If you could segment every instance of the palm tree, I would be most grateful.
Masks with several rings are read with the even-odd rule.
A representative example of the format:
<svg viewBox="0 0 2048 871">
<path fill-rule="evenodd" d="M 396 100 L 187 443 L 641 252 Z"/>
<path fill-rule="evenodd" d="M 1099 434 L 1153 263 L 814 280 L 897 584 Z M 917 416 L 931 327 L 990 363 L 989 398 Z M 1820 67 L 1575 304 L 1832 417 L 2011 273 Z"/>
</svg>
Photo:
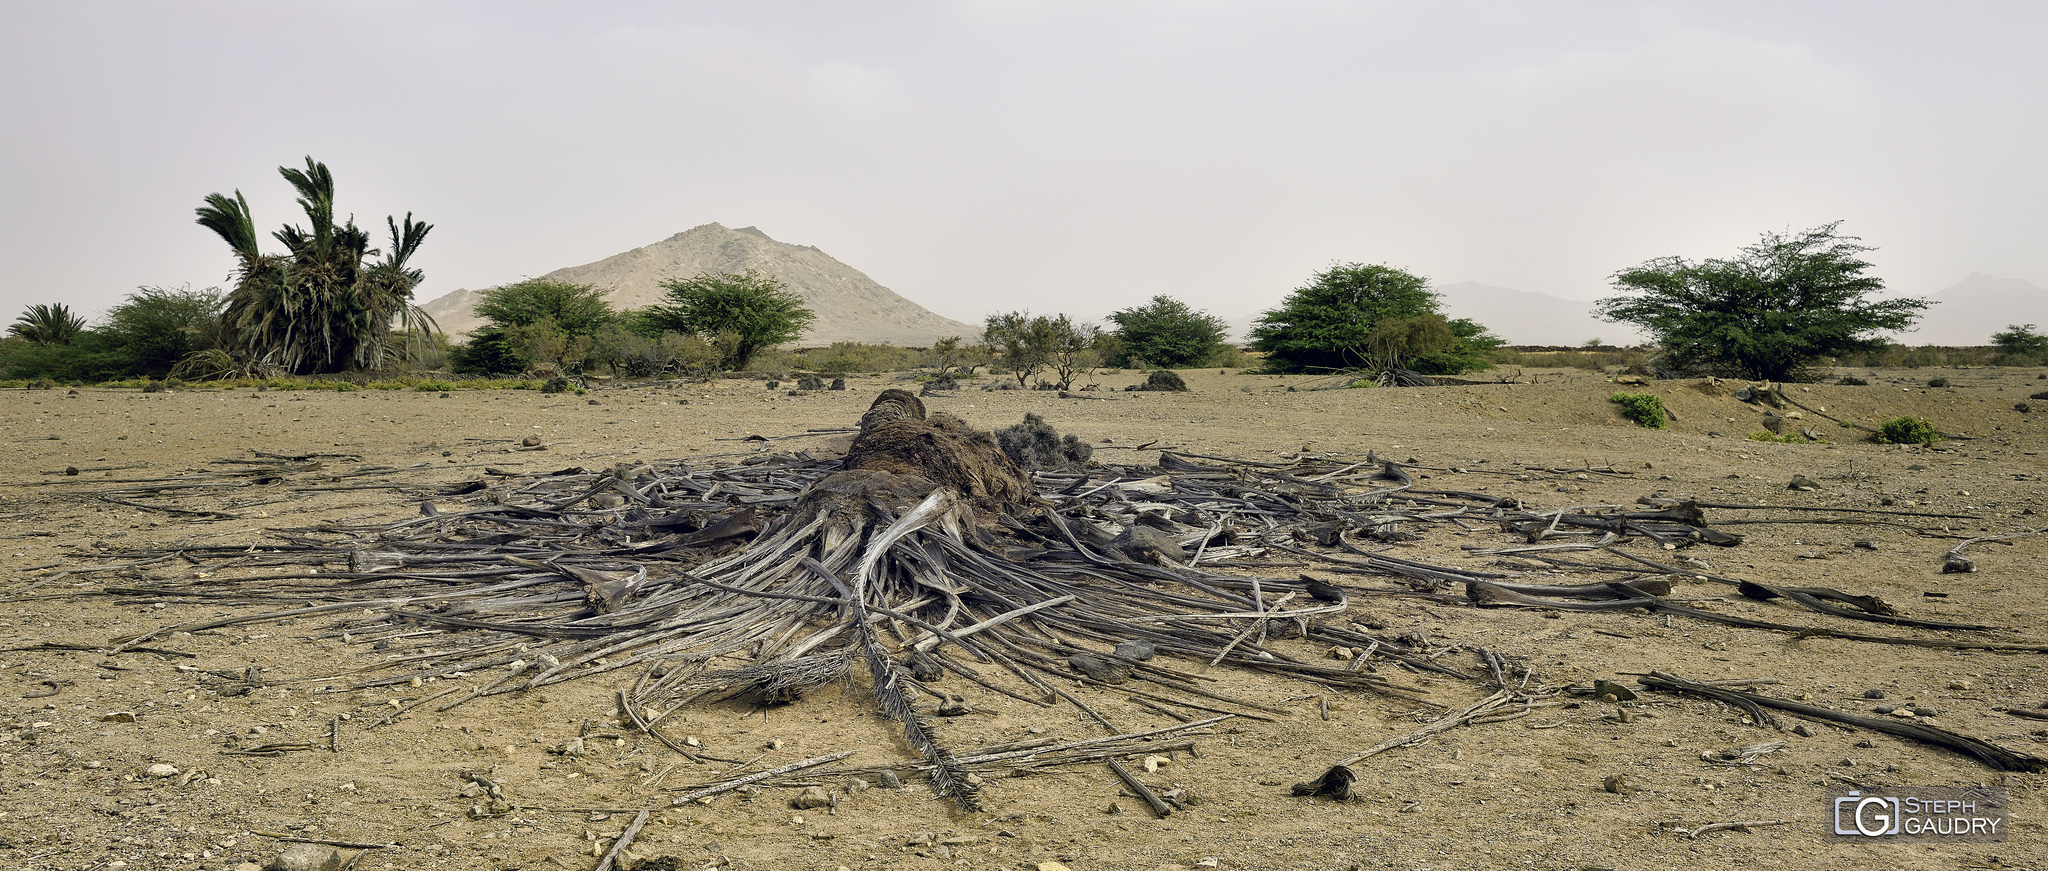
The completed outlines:
<svg viewBox="0 0 2048 871">
<path fill-rule="evenodd" d="M 215 232 L 232 247 L 239 261 L 236 287 L 230 292 L 222 318 L 224 338 L 230 348 L 258 368 L 285 370 L 298 375 L 380 367 L 392 361 L 391 328 L 396 319 L 408 333 L 433 329 L 432 319 L 411 302 L 414 289 L 424 280 L 421 272 L 406 265 L 432 227 L 407 215 L 402 222 L 386 217 L 391 237 L 390 253 L 380 260 L 368 234 L 348 219 L 341 226 L 334 223 L 333 178 L 327 167 L 308 156 L 304 170 L 280 166 L 281 175 L 296 189 L 310 228 L 286 225 L 272 235 L 286 247 L 285 254 L 262 254 L 247 202 L 238 189 L 233 197 L 211 193 L 197 212 L 199 224 Z"/>
<path fill-rule="evenodd" d="M 40 345 L 50 346 L 67 344 L 85 330 L 86 324 L 83 318 L 71 312 L 65 304 L 37 304 L 29 306 L 8 329 L 8 333 Z"/>
</svg>

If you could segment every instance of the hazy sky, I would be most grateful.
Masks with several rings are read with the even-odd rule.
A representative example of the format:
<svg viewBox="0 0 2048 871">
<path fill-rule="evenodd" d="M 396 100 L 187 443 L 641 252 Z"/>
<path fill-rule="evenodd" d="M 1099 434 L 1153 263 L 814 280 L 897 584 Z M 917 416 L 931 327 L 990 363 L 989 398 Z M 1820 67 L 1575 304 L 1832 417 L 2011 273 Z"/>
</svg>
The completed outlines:
<svg viewBox="0 0 2048 871">
<path fill-rule="evenodd" d="M 1586 300 L 1607 294 L 1607 275 L 1657 255 L 1728 255 L 1760 234 L 1835 221 L 1880 249 L 1871 258 L 1896 293 L 1929 294 L 1979 271 L 2048 285 L 2048 51 L 2048 5 L 2036 2 L 1114 2 L 271 2 L 0 2 L 0 85 L 7 131 L 0 139 L 0 322 L 34 302 L 65 302 L 94 318 L 139 286 L 226 285 L 234 263 L 226 246 L 192 219 L 206 193 L 244 191 L 263 230 L 301 218 L 276 167 L 316 156 L 336 172 L 339 209 L 367 227 L 408 211 L 436 226 L 414 263 L 427 273 L 420 300 L 597 260 L 713 220 L 822 249 L 927 308 L 971 323 L 996 310 L 1061 311 L 1092 319 L 1166 293 L 1231 319 L 1269 307 L 1331 261 L 1387 262 L 1447 283 L 1471 281 Z"/>
</svg>

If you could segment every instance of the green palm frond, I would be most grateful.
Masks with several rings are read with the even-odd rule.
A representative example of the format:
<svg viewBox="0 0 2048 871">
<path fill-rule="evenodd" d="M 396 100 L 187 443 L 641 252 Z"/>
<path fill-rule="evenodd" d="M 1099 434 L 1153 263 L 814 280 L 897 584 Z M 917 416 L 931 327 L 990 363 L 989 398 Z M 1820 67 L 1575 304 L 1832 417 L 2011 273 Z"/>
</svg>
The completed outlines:
<svg viewBox="0 0 2048 871">
<path fill-rule="evenodd" d="M 307 167 L 303 170 L 280 166 L 280 173 L 299 193 L 298 203 L 305 213 L 312 228 L 312 238 L 316 249 L 324 250 L 331 240 L 333 232 L 333 178 L 329 169 L 309 155 L 305 159 Z"/>
<path fill-rule="evenodd" d="M 214 231 L 246 262 L 260 258 L 257 237 L 249 207 L 240 191 L 236 190 L 232 199 L 219 193 L 210 194 L 204 199 L 205 205 L 197 209 L 197 223 Z"/>
<path fill-rule="evenodd" d="M 83 318 L 71 312 L 65 304 L 37 304 L 29 306 L 8 329 L 8 333 L 40 345 L 50 346 L 67 344 L 84 331 L 86 324 Z"/>
</svg>

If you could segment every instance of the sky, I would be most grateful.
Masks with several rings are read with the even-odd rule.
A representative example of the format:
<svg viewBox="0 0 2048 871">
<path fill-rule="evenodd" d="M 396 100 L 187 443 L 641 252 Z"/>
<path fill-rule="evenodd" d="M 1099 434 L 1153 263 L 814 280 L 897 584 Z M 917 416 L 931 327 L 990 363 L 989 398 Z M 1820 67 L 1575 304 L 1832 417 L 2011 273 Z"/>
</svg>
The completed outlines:
<svg viewBox="0 0 2048 871">
<path fill-rule="evenodd" d="M 230 286 L 229 248 L 192 219 L 207 193 L 242 191 L 261 230 L 304 221 L 276 168 L 316 157 L 335 172 L 338 210 L 382 236 L 385 216 L 411 213 L 435 226 L 413 263 L 426 273 L 419 301 L 589 263 L 712 221 L 818 247 L 934 312 L 973 323 L 996 311 L 1064 312 L 1092 321 L 1164 293 L 1231 320 L 1270 308 L 1333 262 L 1389 263 L 1446 284 L 1468 281 L 1583 300 L 1609 295 L 1612 273 L 1658 256 L 1726 257 L 1765 233 L 1832 223 L 1879 249 L 1868 256 L 1891 294 L 1926 295 L 1980 272 L 2048 286 L 2048 51 L 2048 5 L 2035 2 L 1456 2 L 869 0 L 865 2 L 337 2 L 0 0 L 0 196 L 0 321 L 34 303 L 62 302 L 93 319 L 140 287 Z"/>
</svg>

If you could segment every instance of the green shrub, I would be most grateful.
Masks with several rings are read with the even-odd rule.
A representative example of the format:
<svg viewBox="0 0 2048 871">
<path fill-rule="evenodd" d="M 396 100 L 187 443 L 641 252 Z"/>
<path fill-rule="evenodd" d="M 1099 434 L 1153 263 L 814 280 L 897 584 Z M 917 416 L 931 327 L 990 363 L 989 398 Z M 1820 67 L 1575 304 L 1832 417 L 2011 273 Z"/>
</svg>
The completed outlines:
<svg viewBox="0 0 2048 871">
<path fill-rule="evenodd" d="M 1661 429 L 1666 427 L 1667 412 L 1660 398 L 1653 394 L 1615 393 L 1610 397 L 1610 401 L 1620 404 L 1625 417 L 1645 428 Z"/>
<path fill-rule="evenodd" d="M 1794 434 L 1780 434 L 1767 431 L 1750 432 L 1746 437 L 1750 441 L 1781 443 L 1803 443 L 1807 441 L 1803 436 Z"/>
<path fill-rule="evenodd" d="M 414 390 L 421 392 L 447 392 L 457 389 L 457 385 L 452 382 L 440 380 L 423 380 L 414 385 Z"/>
<path fill-rule="evenodd" d="M 1862 378 L 1851 376 L 1843 376 L 1837 381 L 1837 385 L 1842 386 L 1868 386 L 1869 382 Z"/>
<path fill-rule="evenodd" d="M 1875 438 L 1878 443 L 1891 444 L 1931 444 L 1944 438 L 1939 430 L 1927 419 L 1908 416 L 1902 416 L 1883 421 Z"/>
</svg>

